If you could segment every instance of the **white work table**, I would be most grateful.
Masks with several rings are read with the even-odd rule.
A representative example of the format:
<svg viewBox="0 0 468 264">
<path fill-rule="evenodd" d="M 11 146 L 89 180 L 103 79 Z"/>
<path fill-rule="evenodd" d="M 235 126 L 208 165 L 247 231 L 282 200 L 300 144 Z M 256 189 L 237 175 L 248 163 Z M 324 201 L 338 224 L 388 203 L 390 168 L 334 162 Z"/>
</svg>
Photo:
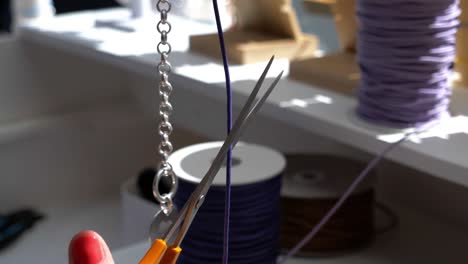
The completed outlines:
<svg viewBox="0 0 468 264">
<path fill-rule="evenodd" d="M 158 58 L 155 52 L 158 36 L 154 31 L 156 20 L 134 21 L 129 19 L 129 13 L 121 8 L 61 15 L 43 23 L 36 23 L 22 29 L 19 33 L 19 39 L 26 45 L 41 45 L 53 49 L 61 49 L 60 56 L 67 53 L 84 57 L 124 69 L 134 77 L 143 76 L 147 79 L 156 78 L 156 65 Z M 354 98 L 347 97 L 316 87 L 289 80 L 286 76 L 267 102 L 260 115 L 280 122 L 292 130 L 296 128 L 307 131 L 311 137 L 318 135 L 373 154 L 379 153 L 388 142 L 396 141 L 402 135 L 397 131 L 369 125 L 357 118 L 353 113 L 357 103 Z M 174 120 L 178 124 L 197 131 L 208 132 L 208 137 L 217 138 L 221 135 L 201 129 L 214 126 L 210 117 L 202 116 L 209 112 L 221 114 L 225 109 L 212 109 L 211 101 L 225 102 L 224 77 L 220 62 L 188 51 L 188 35 L 215 31 L 214 25 L 192 22 L 172 16 L 173 31 L 168 35 L 174 49 L 170 58 L 174 69 L 173 82 L 176 90 L 173 99 L 177 106 Z M 315 259 L 311 260 L 328 264 L 355 263 L 454 263 L 450 258 L 454 260 L 464 259 L 464 248 L 468 243 L 468 237 L 463 229 L 411 210 L 398 208 L 402 228 L 377 238 L 376 243 L 358 254 L 336 258 Z M 468 89 L 455 89 L 452 107 L 455 118 L 435 130 L 403 144 L 388 156 L 391 160 L 428 173 L 442 179 L 464 186 L 468 185 Z M 231 71 L 234 90 L 234 105 L 238 107 L 242 105 L 263 69 L 266 63 L 233 67 Z M 147 244 L 140 244 L 128 249 L 114 252 L 117 263 L 134 263 L 146 248 Z M 288 72 L 289 66 L 287 60 L 277 60 L 270 71 L 270 78 L 284 69 Z M 103 203 L 102 208 L 112 208 L 109 214 L 116 216 L 116 201 L 112 199 L 111 206 Z M 310 263 L 310 259 L 305 260 L 294 259 L 291 264 Z M 288 138 L 280 140 L 304 141 L 308 138 Z M 50 226 L 70 221 L 63 219 Z M 41 237 L 36 235 L 32 241 L 37 242 Z M 83 223 L 77 221 L 76 226 L 81 228 Z M 0 134 L 12 134 L 7 131 L 0 131 Z M 94 211 L 91 215 L 102 216 Z M 79 82 L 79 71 L 76 75 Z"/>
<path fill-rule="evenodd" d="M 154 30 L 156 22 L 152 20 L 140 21 L 131 21 L 127 11 L 119 9 L 97 12 L 86 12 L 59 16 L 51 22 L 37 23 L 21 30 L 20 37 L 27 42 L 38 43 L 116 65 L 137 73 L 153 77 L 156 73 L 155 66 L 158 60 L 155 52 L 158 36 Z M 262 114 L 283 122 L 291 126 L 303 129 L 314 135 L 319 135 L 373 154 L 381 152 L 387 142 L 394 142 L 403 135 L 398 131 L 368 124 L 355 116 L 356 99 L 344 96 L 316 87 L 290 80 L 286 77 L 282 80 L 262 111 Z M 389 154 L 388 158 L 394 161 L 461 185 L 468 186 L 468 103 L 468 89 L 456 88 L 454 92 L 451 108 L 454 118 L 425 134 L 406 142 Z M 214 26 L 189 21 L 172 16 L 173 31 L 168 35 L 174 49 L 170 58 L 175 73 L 172 78 L 179 91 L 199 94 L 220 101 L 225 101 L 224 76 L 220 62 L 188 51 L 188 35 L 215 31 Z M 234 106 L 242 105 L 266 63 L 230 67 L 234 90 Z M 198 126 L 205 125 L 203 120 L 194 121 L 190 116 L 178 116 L 178 122 L 196 130 Z M 278 59 L 270 71 L 270 78 L 284 68 L 288 73 L 288 61 Z M 184 101 L 185 107 L 210 107 L 202 101 Z"/>
</svg>

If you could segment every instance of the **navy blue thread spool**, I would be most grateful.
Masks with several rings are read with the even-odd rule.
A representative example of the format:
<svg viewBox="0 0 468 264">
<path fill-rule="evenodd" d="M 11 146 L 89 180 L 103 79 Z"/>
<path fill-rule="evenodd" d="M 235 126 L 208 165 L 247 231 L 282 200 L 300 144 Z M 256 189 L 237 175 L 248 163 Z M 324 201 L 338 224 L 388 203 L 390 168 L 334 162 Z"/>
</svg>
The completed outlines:
<svg viewBox="0 0 468 264">
<path fill-rule="evenodd" d="M 234 151 L 233 160 L 231 215 L 231 232 L 229 261 L 234 264 L 251 263 L 275 263 L 279 252 L 279 231 L 281 175 L 285 167 L 285 158 L 279 153 L 266 147 L 250 144 L 239 143 Z M 223 250 L 223 236 L 225 177 L 224 169 L 221 169 L 212 186 L 187 235 L 182 244 L 182 253 L 178 263 L 184 264 L 221 263 Z M 218 142 L 211 142 L 187 147 L 172 154 L 170 161 L 179 179 L 179 189 L 175 199 L 176 205 L 181 208 L 206 172 L 222 143 Z"/>
</svg>

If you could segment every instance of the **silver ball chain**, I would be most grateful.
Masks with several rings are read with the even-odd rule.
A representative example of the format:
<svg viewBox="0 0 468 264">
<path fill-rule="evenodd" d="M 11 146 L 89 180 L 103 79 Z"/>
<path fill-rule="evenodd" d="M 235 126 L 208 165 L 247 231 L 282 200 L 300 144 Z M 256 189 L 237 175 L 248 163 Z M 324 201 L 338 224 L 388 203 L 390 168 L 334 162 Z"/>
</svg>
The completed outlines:
<svg viewBox="0 0 468 264">
<path fill-rule="evenodd" d="M 168 35 L 171 31 L 172 27 L 167 18 L 172 6 L 169 0 L 158 0 L 156 6 L 160 14 L 160 20 L 157 25 L 157 29 L 160 34 L 161 39 L 157 46 L 157 50 L 160 56 L 160 61 L 157 67 L 160 76 L 159 91 L 160 98 L 159 113 L 160 120 L 158 128 L 161 139 L 158 150 L 161 160 L 158 167 L 158 171 L 153 182 L 153 193 L 156 199 L 160 202 L 163 212 L 167 215 L 171 213 L 173 209 L 172 199 L 177 189 L 177 178 L 173 171 L 172 167 L 168 161 L 168 159 L 173 150 L 173 146 L 169 139 L 173 129 L 169 119 L 173 109 L 172 104 L 168 101 L 173 89 L 169 79 L 169 75 L 172 71 L 172 67 L 168 60 L 168 57 L 172 49 L 168 39 Z M 163 178 L 170 179 L 170 192 L 162 194 L 160 192 L 159 187 Z"/>
</svg>

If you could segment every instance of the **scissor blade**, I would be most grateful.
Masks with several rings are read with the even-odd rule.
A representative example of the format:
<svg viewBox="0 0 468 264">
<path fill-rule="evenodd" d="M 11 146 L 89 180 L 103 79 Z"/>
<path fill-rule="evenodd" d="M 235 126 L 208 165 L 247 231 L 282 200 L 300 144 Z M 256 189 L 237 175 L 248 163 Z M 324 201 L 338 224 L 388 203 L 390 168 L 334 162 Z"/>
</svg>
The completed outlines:
<svg viewBox="0 0 468 264">
<path fill-rule="evenodd" d="M 246 109 L 246 114 L 241 114 L 236 121 L 235 126 L 224 142 L 215 159 L 199 185 L 200 195 L 205 194 L 208 190 L 210 186 L 216 175 L 224 163 L 225 157 L 228 151 L 228 147 L 232 146 L 233 149 L 237 143 L 245 130 L 251 122 L 256 114 L 258 112 L 279 82 L 284 72 L 283 70 L 275 79 L 263 96 L 260 99 L 256 100 L 254 106 L 250 109 L 244 107 L 243 110 Z M 251 105 L 255 102 L 253 100 L 248 104 Z M 196 192 L 197 190 L 193 191 Z"/>
<path fill-rule="evenodd" d="M 165 235 L 166 240 L 173 236 L 184 220 L 184 222 L 181 228 L 179 235 L 176 240 L 175 244 L 179 244 L 187 231 L 201 203 L 199 205 L 199 200 L 201 196 L 205 195 L 215 177 L 222 165 L 229 148 L 233 142 L 237 143 L 244 130 L 247 126 L 244 125 L 246 117 L 249 116 L 249 121 L 259 109 L 252 113 L 252 105 L 254 104 L 256 96 L 267 74 L 273 60 L 273 56 L 246 102 L 233 126 L 230 134 L 228 135 L 220 149 L 212 164 L 203 178 L 189 198 L 180 212 L 177 219 Z M 279 80 L 278 77 L 268 91 L 255 105 L 260 108 L 276 85 Z"/>
<path fill-rule="evenodd" d="M 193 194 L 199 196 L 206 193 L 219 170 L 223 164 L 230 146 L 234 147 L 243 133 L 246 127 L 245 124 L 246 119 L 249 115 L 253 116 L 258 110 L 252 115 L 252 111 L 257 106 L 259 102 L 262 102 L 259 107 L 264 103 L 275 87 L 281 77 L 283 72 L 278 76 L 265 94 L 256 102 L 255 99 L 264 81 L 272 62 L 273 63 L 274 55 L 270 60 L 263 73 L 247 100 L 233 126 L 230 134 L 226 138 L 223 144 L 210 167 L 200 183 L 195 190 Z"/>
<path fill-rule="evenodd" d="M 197 188 L 192 194 L 194 198 L 190 197 L 181 212 L 181 216 L 185 216 L 185 218 L 179 234 L 176 240 L 175 244 L 178 245 L 180 244 L 196 214 L 199 208 L 202 204 L 204 198 L 200 200 L 200 197 L 204 196 L 209 189 L 212 181 L 218 172 L 222 165 L 227 151 L 227 147 L 230 143 L 234 147 L 238 142 L 240 137 L 253 119 L 255 115 L 260 109 L 266 100 L 277 85 L 283 74 L 283 72 L 281 72 L 270 86 L 265 94 L 258 100 L 256 102 L 253 108 L 249 111 L 247 115 L 236 129 L 228 136 L 220 150 L 215 160 L 212 164 L 209 170 Z M 240 118 L 236 123 L 240 120 Z"/>
<path fill-rule="evenodd" d="M 248 127 L 256 113 L 260 110 L 263 105 L 272 92 L 276 87 L 281 78 L 284 73 L 284 71 L 282 71 L 275 79 L 270 86 L 263 97 L 257 101 L 257 102 L 249 112 L 247 116 L 245 118 L 243 123 L 243 127 Z M 242 130 L 240 135 L 238 136 L 236 140 L 232 143 L 232 147 L 234 147 L 238 142 L 242 134 Z"/>
<path fill-rule="evenodd" d="M 258 80 L 251 93 L 244 105 L 238 116 L 237 120 L 240 120 L 241 117 L 246 116 L 251 108 L 252 104 L 256 97 L 259 91 L 262 86 L 268 72 L 274 60 L 275 56 L 273 55 L 270 59 L 262 74 Z M 234 128 L 234 125 L 231 130 L 231 132 Z"/>
<path fill-rule="evenodd" d="M 237 141 L 240 136 L 239 130 L 241 129 L 245 119 L 254 104 L 256 97 L 263 83 L 274 60 L 274 56 L 273 55 L 264 70 L 262 74 L 248 98 L 242 109 L 231 130 L 231 133 L 228 135 L 210 167 L 205 175 L 197 187 L 192 194 L 194 196 L 198 195 L 203 192 L 203 190 L 209 187 L 214 178 L 219 170 L 229 149 L 233 142 Z M 218 170 L 215 168 L 219 166 Z M 189 200 L 193 198 L 190 196 Z"/>
</svg>

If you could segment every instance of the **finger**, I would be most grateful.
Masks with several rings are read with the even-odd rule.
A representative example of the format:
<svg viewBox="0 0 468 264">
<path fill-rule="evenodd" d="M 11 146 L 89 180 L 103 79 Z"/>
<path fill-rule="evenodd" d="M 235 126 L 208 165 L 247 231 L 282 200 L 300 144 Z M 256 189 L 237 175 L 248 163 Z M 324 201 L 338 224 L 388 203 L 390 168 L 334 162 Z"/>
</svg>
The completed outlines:
<svg viewBox="0 0 468 264">
<path fill-rule="evenodd" d="M 69 248 L 69 264 L 114 264 L 113 258 L 107 245 L 101 236 L 95 232 L 87 230 L 79 233 L 74 237 L 70 243 Z"/>
</svg>

